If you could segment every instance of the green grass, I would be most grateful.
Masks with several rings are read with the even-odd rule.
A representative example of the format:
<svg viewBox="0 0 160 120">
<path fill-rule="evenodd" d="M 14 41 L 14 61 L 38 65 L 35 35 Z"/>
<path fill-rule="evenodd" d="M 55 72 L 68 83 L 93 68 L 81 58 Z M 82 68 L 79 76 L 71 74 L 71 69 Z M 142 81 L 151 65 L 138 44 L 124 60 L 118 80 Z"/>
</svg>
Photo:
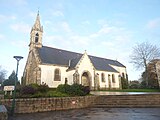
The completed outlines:
<svg viewBox="0 0 160 120">
<path fill-rule="evenodd" d="M 105 91 L 116 92 L 160 92 L 160 89 L 124 89 L 120 90 L 107 90 Z"/>
<path fill-rule="evenodd" d="M 4 91 L 0 90 L 0 95 L 5 93 L 4 92 Z"/>
</svg>

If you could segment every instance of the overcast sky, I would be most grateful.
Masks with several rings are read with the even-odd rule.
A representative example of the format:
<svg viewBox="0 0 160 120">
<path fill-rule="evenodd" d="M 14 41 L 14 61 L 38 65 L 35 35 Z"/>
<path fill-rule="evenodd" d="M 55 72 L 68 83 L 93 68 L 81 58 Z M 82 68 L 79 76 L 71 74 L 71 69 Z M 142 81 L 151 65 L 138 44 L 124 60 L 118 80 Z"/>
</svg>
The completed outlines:
<svg viewBox="0 0 160 120">
<path fill-rule="evenodd" d="M 27 58 L 29 50 L 30 34 L 31 28 L 35 21 L 38 9 L 40 13 L 41 25 L 43 25 L 44 32 L 43 35 L 43 45 L 58 48 L 72 51 L 82 53 L 86 50 L 88 54 L 100 57 L 104 57 L 110 59 L 117 60 L 126 66 L 129 76 L 129 80 L 134 80 L 140 78 L 142 70 L 139 71 L 138 72 L 130 62 L 129 55 L 131 54 L 133 47 L 138 43 L 144 42 L 146 41 L 150 43 L 155 44 L 159 47 L 160 39 L 160 0 L 0 0 L 0 49 L 0 64 L 4 69 L 8 71 L 7 76 L 11 74 L 12 71 L 16 69 L 16 61 L 12 56 L 19 55 L 24 57 L 24 59 L 20 61 L 19 70 L 19 80 L 22 75 Z"/>
</svg>

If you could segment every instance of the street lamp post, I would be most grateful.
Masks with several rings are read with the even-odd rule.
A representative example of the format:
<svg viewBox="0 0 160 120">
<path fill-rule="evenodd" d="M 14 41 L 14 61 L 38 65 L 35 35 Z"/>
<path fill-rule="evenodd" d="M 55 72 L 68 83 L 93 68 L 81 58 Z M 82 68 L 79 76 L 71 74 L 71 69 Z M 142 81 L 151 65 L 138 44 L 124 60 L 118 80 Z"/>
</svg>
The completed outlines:
<svg viewBox="0 0 160 120">
<path fill-rule="evenodd" d="M 13 59 L 14 57 L 17 61 L 16 75 L 15 78 L 16 76 L 14 83 L 14 90 L 12 103 L 11 114 L 13 115 L 14 114 L 15 104 L 16 90 L 16 86 L 18 75 L 18 69 L 19 61 L 24 58 L 21 56 L 13 56 Z"/>
</svg>

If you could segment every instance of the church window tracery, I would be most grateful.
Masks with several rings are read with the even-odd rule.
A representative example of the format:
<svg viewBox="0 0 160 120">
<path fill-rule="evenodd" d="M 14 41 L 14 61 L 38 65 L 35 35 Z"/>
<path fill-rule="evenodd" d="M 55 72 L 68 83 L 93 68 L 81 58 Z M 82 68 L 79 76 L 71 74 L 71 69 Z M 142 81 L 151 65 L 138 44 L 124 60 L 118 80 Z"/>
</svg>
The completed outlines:
<svg viewBox="0 0 160 120">
<path fill-rule="evenodd" d="M 54 74 L 54 81 L 61 81 L 61 76 L 60 69 L 55 69 Z"/>
</svg>

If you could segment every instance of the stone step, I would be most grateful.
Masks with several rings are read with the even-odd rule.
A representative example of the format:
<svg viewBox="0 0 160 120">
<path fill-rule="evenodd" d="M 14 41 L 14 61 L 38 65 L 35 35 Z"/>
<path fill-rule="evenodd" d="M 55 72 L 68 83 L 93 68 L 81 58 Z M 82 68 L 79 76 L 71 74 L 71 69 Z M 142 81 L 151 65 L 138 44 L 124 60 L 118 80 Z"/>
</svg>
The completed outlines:
<svg viewBox="0 0 160 120">
<path fill-rule="evenodd" d="M 159 104 L 155 105 L 146 105 L 148 104 L 144 105 L 126 105 L 128 104 L 124 105 L 111 105 L 113 104 L 107 105 L 105 104 L 101 105 L 103 104 L 100 105 L 96 104 L 98 105 L 94 105 L 91 107 L 98 108 L 139 108 L 137 107 L 142 108 L 140 107 L 144 108 L 151 107 L 155 108 L 155 107 L 159 108 L 160 106 Z"/>
<path fill-rule="evenodd" d="M 153 95 L 149 94 L 151 95 L 112 95 L 100 96 L 96 98 L 98 99 L 95 99 L 95 105 L 94 103 L 93 107 L 160 107 L 160 97 L 159 93 L 158 95 Z"/>
</svg>

